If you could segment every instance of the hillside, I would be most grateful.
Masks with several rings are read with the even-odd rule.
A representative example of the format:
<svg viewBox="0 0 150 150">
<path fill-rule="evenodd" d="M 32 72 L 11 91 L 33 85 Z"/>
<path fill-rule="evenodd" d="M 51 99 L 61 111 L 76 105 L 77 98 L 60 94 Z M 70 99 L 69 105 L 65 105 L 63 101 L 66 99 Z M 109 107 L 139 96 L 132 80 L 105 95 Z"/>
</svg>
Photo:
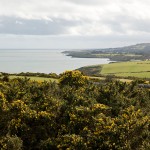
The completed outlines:
<svg viewBox="0 0 150 150">
<path fill-rule="evenodd" d="M 130 46 L 121 47 L 115 48 L 97 49 L 84 50 L 78 51 L 65 51 L 64 53 L 69 56 L 83 58 L 108 58 L 113 61 L 122 61 L 139 60 L 143 60 L 150 59 L 150 43 L 141 43 L 143 44 L 138 44 Z"/>
<path fill-rule="evenodd" d="M 102 75 L 104 76 L 111 75 L 119 77 L 132 77 L 145 78 L 150 79 L 150 61 L 130 61 L 126 62 L 117 62 L 108 64 L 92 66 L 88 66 L 77 69 L 81 71 L 85 74 L 88 75 L 98 75 L 96 76 Z"/>
<path fill-rule="evenodd" d="M 141 150 L 150 149 L 150 145 L 149 141 L 150 137 L 150 93 L 147 89 L 139 87 L 137 81 L 129 83 L 125 83 L 117 81 L 104 81 L 106 82 L 99 81 L 99 85 L 90 81 L 88 77 L 84 76 L 78 71 L 67 71 L 60 75 L 59 83 L 49 81 L 39 82 L 30 80 L 26 78 L 15 78 L 11 79 L 1 78 L 0 81 L 0 148 L 3 150 L 62 150 L 68 149 L 73 150 L 90 150 L 94 149 L 105 150 Z"/>
</svg>

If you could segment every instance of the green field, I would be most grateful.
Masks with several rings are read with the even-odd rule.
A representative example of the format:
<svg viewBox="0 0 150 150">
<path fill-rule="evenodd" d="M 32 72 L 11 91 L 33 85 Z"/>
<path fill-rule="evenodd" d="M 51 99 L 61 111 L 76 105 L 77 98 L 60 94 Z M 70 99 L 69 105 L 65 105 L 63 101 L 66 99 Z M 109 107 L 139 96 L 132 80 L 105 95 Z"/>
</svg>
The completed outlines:
<svg viewBox="0 0 150 150">
<path fill-rule="evenodd" d="M 150 72 L 144 72 L 142 73 L 123 73 L 115 74 L 116 76 L 125 77 L 132 77 L 145 78 L 150 78 Z"/>
<path fill-rule="evenodd" d="M 114 63 L 103 65 L 102 64 L 102 69 L 100 73 L 100 74 L 105 75 L 111 75 L 109 74 L 123 77 L 133 76 L 136 77 L 146 78 L 150 78 L 150 61 L 137 61 L 135 62 L 124 62 Z"/>
<path fill-rule="evenodd" d="M 33 81 L 43 82 L 44 81 L 53 81 L 57 82 L 59 80 L 52 78 L 47 78 L 41 77 L 37 77 L 29 76 L 31 77 L 26 77 L 29 78 Z M 10 75 L 9 77 L 10 79 L 19 78 L 25 78 L 24 76 L 20 76 Z"/>
<path fill-rule="evenodd" d="M 143 55 L 130 54 L 123 54 L 109 53 L 101 53 L 99 54 L 93 54 L 91 55 L 100 56 L 120 56 L 120 55 L 124 56 L 135 57 L 139 57 Z"/>
</svg>

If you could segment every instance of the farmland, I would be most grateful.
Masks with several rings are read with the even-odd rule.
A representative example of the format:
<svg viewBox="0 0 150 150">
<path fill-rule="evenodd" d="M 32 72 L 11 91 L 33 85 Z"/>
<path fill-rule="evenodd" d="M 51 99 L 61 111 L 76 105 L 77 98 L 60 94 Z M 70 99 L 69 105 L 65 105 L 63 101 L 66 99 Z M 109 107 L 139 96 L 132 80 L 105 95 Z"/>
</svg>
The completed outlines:
<svg viewBox="0 0 150 150">
<path fill-rule="evenodd" d="M 109 75 L 113 75 L 121 77 L 131 77 L 146 78 L 150 78 L 150 61 L 130 61 L 128 62 L 119 62 L 102 65 L 96 66 L 91 67 L 94 68 L 92 69 L 97 71 L 96 74 L 97 75 L 105 75 L 103 76 Z M 90 72 L 87 71 L 92 71 L 88 68 L 92 68 L 89 66 L 88 67 L 84 67 L 84 68 L 78 70 L 85 72 L 89 72 L 88 73 L 91 74 L 94 72 Z M 101 69 L 98 69 L 99 68 Z"/>
<path fill-rule="evenodd" d="M 44 81 L 53 81 L 57 82 L 57 79 L 52 78 L 38 77 L 28 76 L 30 77 L 26 77 L 29 79 L 33 81 L 43 82 Z M 11 75 L 8 77 L 11 79 L 17 78 L 21 78 L 21 79 L 25 78 L 25 76 L 21 76 Z"/>
<path fill-rule="evenodd" d="M 143 60 L 150 59 L 150 43 L 145 43 L 141 44 L 138 44 L 124 47 L 112 48 L 97 49 L 93 49 L 77 51 L 65 51 L 64 53 L 69 56 L 81 58 L 108 58 L 112 61 L 122 61 L 139 60 Z"/>
<path fill-rule="evenodd" d="M 112 63 L 107 65 L 103 65 L 102 67 L 101 74 L 106 75 L 111 74 L 119 76 L 129 76 L 144 77 L 150 77 L 150 61 L 139 61 L 135 62 L 128 62 Z"/>
</svg>

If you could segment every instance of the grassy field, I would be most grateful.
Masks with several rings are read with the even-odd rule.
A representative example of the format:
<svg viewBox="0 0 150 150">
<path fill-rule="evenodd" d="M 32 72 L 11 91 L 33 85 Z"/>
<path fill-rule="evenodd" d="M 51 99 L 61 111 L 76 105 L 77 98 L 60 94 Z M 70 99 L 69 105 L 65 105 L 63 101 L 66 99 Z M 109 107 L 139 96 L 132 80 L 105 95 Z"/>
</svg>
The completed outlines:
<svg viewBox="0 0 150 150">
<path fill-rule="evenodd" d="M 105 54 L 101 53 L 99 54 L 93 54 L 91 55 L 100 56 L 120 56 L 120 55 L 132 57 L 134 56 L 135 57 L 139 57 L 143 55 L 128 54 L 122 54 L 108 53 L 103 53 Z"/>
<path fill-rule="evenodd" d="M 102 65 L 90 66 L 83 67 L 80 69 L 79 70 L 88 75 L 92 77 L 90 78 L 94 78 L 92 76 L 96 74 L 98 75 L 99 74 L 106 76 L 107 75 L 114 75 L 120 77 L 123 82 L 124 82 L 124 79 L 122 78 L 130 77 L 147 78 L 149 78 L 150 80 L 150 61 L 132 61 L 128 62 L 119 62 Z M 53 81 L 58 82 L 58 79 L 51 78 L 37 77 L 36 77 L 31 76 L 26 78 L 30 78 L 33 81 L 41 81 L 39 82 L 48 81 Z M 20 78 L 24 78 L 24 76 L 18 76 L 10 75 L 9 78 L 11 79 L 19 77 Z M 106 79 L 103 77 L 99 79 L 102 80 Z M 132 82 L 129 80 L 130 81 L 126 81 L 128 79 L 125 79 L 126 83 L 127 82 Z"/>
<path fill-rule="evenodd" d="M 126 62 L 114 63 L 103 65 L 102 64 L 102 68 L 100 74 L 105 75 L 109 75 L 109 74 L 118 76 L 125 77 L 131 76 L 145 78 L 150 78 L 150 61 L 138 61 L 134 62 Z"/>
<path fill-rule="evenodd" d="M 150 72 L 144 72 L 142 73 L 124 73 L 114 74 L 117 76 L 124 77 L 128 77 L 128 76 L 132 77 L 145 78 L 150 78 Z"/>
<path fill-rule="evenodd" d="M 53 78 L 49 78 L 39 77 L 26 77 L 29 78 L 33 81 L 37 81 L 41 82 L 46 81 L 53 81 L 58 82 L 58 80 Z M 18 78 L 24 78 L 24 76 L 16 76 L 12 75 L 8 77 L 11 79 Z"/>
</svg>

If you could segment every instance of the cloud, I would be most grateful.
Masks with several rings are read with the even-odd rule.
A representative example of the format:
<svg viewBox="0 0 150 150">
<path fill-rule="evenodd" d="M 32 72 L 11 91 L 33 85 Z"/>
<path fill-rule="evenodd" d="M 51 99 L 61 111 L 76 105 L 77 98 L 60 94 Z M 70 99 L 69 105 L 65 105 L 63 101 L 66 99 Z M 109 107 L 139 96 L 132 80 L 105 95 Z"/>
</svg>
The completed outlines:
<svg viewBox="0 0 150 150">
<path fill-rule="evenodd" d="M 99 46 L 98 41 L 103 41 L 102 37 L 111 41 L 118 40 L 120 39 L 114 37 L 124 37 L 127 42 L 127 38 L 132 41 L 131 39 L 137 39 L 137 42 L 141 40 L 141 36 L 143 36 L 143 43 L 150 33 L 150 28 L 149 30 L 150 22 L 150 17 L 149 13 L 150 7 L 150 0 L 123 0 L 125 1 L 117 0 L 54 0 L 18 0 L 0 0 L 0 35 L 16 35 L 18 38 L 18 35 L 39 36 L 46 36 L 42 38 L 46 40 L 45 37 L 49 39 L 55 43 L 52 39 L 59 40 L 64 40 L 59 37 L 68 37 L 69 42 L 76 43 L 75 39 L 80 43 L 81 37 L 83 37 L 86 45 L 88 40 L 92 40 L 88 43 L 94 43 Z M 72 38 L 69 40 L 70 36 L 75 38 Z M 90 38 L 84 38 L 86 37 L 92 37 Z M 94 42 L 94 40 L 98 42 Z"/>
<path fill-rule="evenodd" d="M 106 1 L 102 0 L 63 0 L 74 4 L 81 5 L 96 5 L 100 4 L 101 5 L 105 5 L 109 3 L 111 1 L 109 0 L 104 0 Z"/>
<path fill-rule="evenodd" d="M 10 17 L 2 16 L 4 17 L 0 17 L 1 22 L 0 31 L 1 34 L 9 34 L 26 35 L 56 35 L 65 34 L 69 34 L 69 28 L 76 25 L 77 23 L 73 21 L 70 21 L 62 19 L 58 19 L 56 18 L 52 20 L 53 19 L 26 19 L 15 17 Z"/>
</svg>

